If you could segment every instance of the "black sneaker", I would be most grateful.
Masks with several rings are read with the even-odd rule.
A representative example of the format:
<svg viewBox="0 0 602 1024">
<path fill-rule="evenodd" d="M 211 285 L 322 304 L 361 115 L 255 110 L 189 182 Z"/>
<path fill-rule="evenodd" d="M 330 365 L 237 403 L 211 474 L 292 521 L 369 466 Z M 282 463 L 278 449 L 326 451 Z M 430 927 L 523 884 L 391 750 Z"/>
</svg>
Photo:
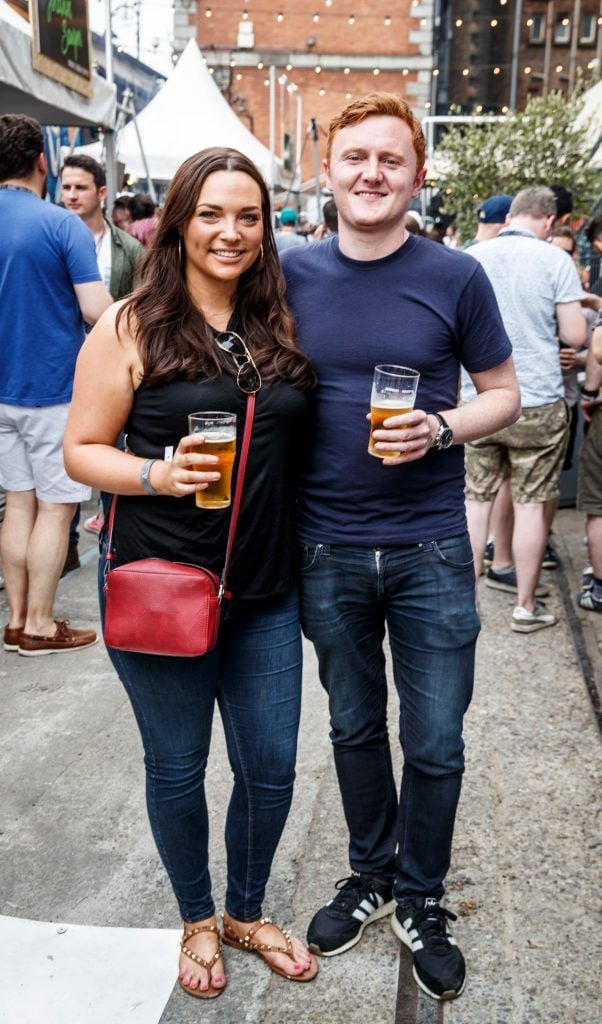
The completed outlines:
<svg viewBox="0 0 602 1024">
<path fill-rule="evenodd" d="M 491 540 L 487 542 L 484 553 L 483 562 L 484 567 L 487 568 L 492 564 L 494 556 L 494 542 L 495 541 Z"/>
<path fill-rule="evenodd" d="M 457 916 L 441 906 L 436 899 L 428 897 L 397 908 L 391 919 L 391 927 L 398 938 L 411 949 L 414 957 L 413 976 L 420 988 L 435 1000 L 450 1000 L 461 996 L 465 986 L 465 964 L 463 956 L 447 925 L 447 919 L 455 921 Z"/>
<path fill-rule="evenodd" d="M 485 585 L 490 588 L 495 589 L 514 594 L 518 593 L 518 588 L 516 572 L 514 567 L 509 571 L 499 572 L 490 567 L 486 572 Z M 535 590 L 535 597 L 544 597 L 549 595 L 549 588 L 539 580 Z"/>
<path fill-rule="evenodd" d="M 550 570 L 557 569 L 560 563 L 559 559 L 550 540 L 546 545 L 542 562 L 542 568 Z"/>
<path fill-rule="evenodd" d="M 353 874 L 336 882 L 337 895 L 316 913 L 309 926 L 307 936 L 308 947 L 313 953 L 323 956 L 333 956 L 346 951 L 359 942 L 365 927 L 369 924 L 393 912 L 395 905 L 392 895 L 393 882 L 368 875 Z"/>
</svg>

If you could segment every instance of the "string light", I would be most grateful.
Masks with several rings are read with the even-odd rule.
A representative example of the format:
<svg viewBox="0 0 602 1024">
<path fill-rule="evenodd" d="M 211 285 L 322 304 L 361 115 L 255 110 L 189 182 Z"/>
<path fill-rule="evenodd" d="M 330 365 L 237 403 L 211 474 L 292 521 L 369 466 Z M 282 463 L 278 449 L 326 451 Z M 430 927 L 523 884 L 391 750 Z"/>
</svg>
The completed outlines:
<svg viewBox="0 0 602 1024">
<path fill-rule="evenodd" d="M 247 11 L 246 10 L 242 12 L 242 20 L 244 21 L 248 20 L 248 18 L 249 16 Z"/>
<path fill-rule="evenodd" d="M 263 61 L 262 63 L 261 61 L 257 63 L 257 68 L 258 70 L 262 70 L 264 66 Z"/>
<path fill-rule="evenodd" d="M 286 70 L 289 72 L 291 71 L 293 66 L 291 64 L 287 64 L 286 66 Z"/>
<path fill-rule="evenodd" d="M 494 67 L 493 70 L 493 74 L 495 75 L 499 75 L 501 70 L 499 67 Z"/>
<path fill-rule="evenodd" d="M 532 70 L 531 66 L 525 66 L 524 71 L 525 74 L 528 75 L 530 74 Z"/>
<path fill-rule="evenodd" d="M 470 69 L 468 68 L 464 68 L 462 71 L 462 75 L 465 77 L 467 77 L 470 73 Z"/>
<path fill-rule="evenodd" d="M 325 6 L 330 7 L 332 4 L 332 0 L 325 0 Z"/>
<path fill-rule="evenodd" d="M 234 68 L 236 66 L 236 62 L 233 58 L 230 62 L 230 67 Z"/>
<path fill-rule="evenodd" d="M 277 16 L 276 14 L 276 19 L 278 23 L 279 23 L 283 22 L 284 18 L 284 14 L 282 12 L 278 12 Z"/>
<path fill-rule="evenodd" d="M 404 68 L 402 72 L 403 77 L 404 76 L 406 76 L 409 74 L 409 70 L 406 68 Z"/>
<path fill-rule="evenodd" d="M 348 101 L 349 100 L 352 98 L 352 94 L 351 92 L 347 92 L 345 95 L 345 97 Z"/>
<path fill-rule="evenodd" d="M 427 109 L 427 110 L 431 108 L 431 103 L 430 101 L 426 101 L 425 104 L 425 109 Z"/>
<path fill-rule="evenodd" d="M 490 23 L 491 27 L 495 28 L 498 24 L 498 20 L 496 19 L 492 19 Z"/>
<path fill-rule="evenodd" d="M 463 21 L 461 18 L 457 18 L 459 19 L 456 19 L 455 24 L 456 27 L 461 27 L 463 23 Z"/>
<path fill-rule="evenodd" d="M 502 113 L 504 114 L 508 113 L 508 109 L 509 109 L 507 105 L 503 105 L 501 109 Z"/>
<path fill-rule="evenodd" d="M 378 75 L 380 74 L 380 70 L 378 68 L 374 68 L 376 69 L 373 69 L 373 75 L 377 76 Z"/>
<path fill-rule="evenodd" d="M 322 87 L 319 91 L 319 95 L 322 96 L 324 96 L 326 92 L 327 91 L 323 88 Z"/>
<path fill-rule="evenodd" d="M 528 27 L 532 27 L 534 23 L 534 22 L 533 18 L 529 18 L 526 22 L 526 24 Z"/>
<path fill-rule="evenodd" d="M 211 18 L 212 14 L 212 12 L 211 8 L 207 8 L 205 12 L 205 17 L 207 18 Z"/>
<path fill-rule="evenodd" d="M 386 27 L 389 27 L 391 24 L 391 20 L 390 16 L 387 15 L 384 20 L 384 23 Z"/>
<path fill-rule="evenodd" d="M 355 17 L 353 14 L 349 16 L 348 21 L 349 25 L 354 25 L 355 23 Z"/>
<path fill-rule="evenodd" d="M 208 70 L 209 74 L 213 75 L 215 69 L 213 67 L 209 67 Z"/>
<path fill-rule="evenodd" d="M 438 77 L 440 73 L 439 69 L 435 68 L 432 72 L 433 77 Z"/>
<path fill-rule="evenodd" d="M 569 25 L 569 18 L 565 17 L 564 19 L 563 17 L 561 24 L 566 27 L 567 26 Z"/>
<path fill-rule="evenodd" d="M 557 73 L 561 73 L 563 70 L 563 66 L 562 64 L 558 64 L 555 69 Z"/>
<path fill-rule="evenodd" d="M 265 79 L 264 82 L 264 86 L 269 86 L 269 79 Z"/>
<path fill-rule="evenodd" d="M 483 107 L 480 103 L 479 105 L 477 105 L 475 109 L 477 113 L 481 113 L 483 109 Z"/>
<path fill-rule="evenodd" d="M 316 65 L 314 70 L 316 74 L 320 74 L 322 70 L 322 68 L 320 65 Z"/>
<path fill-rule="evenodd" d="M 317 12 L 314 14 L 312 19 L 314 23 L 318 23 L 320 19 L 320 16 Z"/>
</svg>

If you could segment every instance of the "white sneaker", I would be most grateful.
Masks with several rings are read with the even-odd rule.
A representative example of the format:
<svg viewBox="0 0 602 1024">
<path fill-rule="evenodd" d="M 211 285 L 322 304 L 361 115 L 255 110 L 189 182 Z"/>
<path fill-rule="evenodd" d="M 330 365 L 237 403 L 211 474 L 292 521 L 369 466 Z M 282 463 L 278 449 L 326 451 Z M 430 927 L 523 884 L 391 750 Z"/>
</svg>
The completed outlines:
<svg viewBox="0 0 602 1024">
<path fill-rule="evenodd" d="M 547 611 L 543 602 L 536 602 L 532 613 L 522 606 L 516 606 L 513 613 L 511 623 L 511 629 L 518 632 L 527 633 L 542 629 L 554 625 L 558 622 L 558 618 L 551 612 Z"/>
</svg>

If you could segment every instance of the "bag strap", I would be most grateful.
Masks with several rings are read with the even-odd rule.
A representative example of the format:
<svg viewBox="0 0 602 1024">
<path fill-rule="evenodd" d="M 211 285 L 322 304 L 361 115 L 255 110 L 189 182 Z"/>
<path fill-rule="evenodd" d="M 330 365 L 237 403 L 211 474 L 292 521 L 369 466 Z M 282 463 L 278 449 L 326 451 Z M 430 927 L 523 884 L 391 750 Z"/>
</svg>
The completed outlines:
<svg viewBox="0 0 602 1024">
<path fill-rule="evenodd" d="M 247 395 L 245 421 L 235 490 L 233 499 L 231 516 L 226 549 L 225 563 L 220 579 L 218 598 L 220 602 L 224 596 L 230 597 L 227 587 L 227 578 L 236 530 L 249 451 L 255 408 L 255 393 Z M 113 547 L 113 533 L 117 499 L 118 495 L 113 495 L 109 511 L 107 530 L 107 551 L 105 565 L 105 579 L 115 558 Z"/>
</svg>

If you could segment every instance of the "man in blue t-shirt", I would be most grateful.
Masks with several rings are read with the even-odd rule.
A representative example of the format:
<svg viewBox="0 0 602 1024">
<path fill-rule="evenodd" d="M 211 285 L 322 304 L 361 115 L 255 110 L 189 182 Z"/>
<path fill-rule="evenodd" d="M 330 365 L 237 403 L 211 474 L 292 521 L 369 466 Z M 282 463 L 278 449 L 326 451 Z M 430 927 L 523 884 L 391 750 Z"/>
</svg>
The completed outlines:
<svg viewBox="0 0 602 1024">
<path fill-rule="evenodd" d="M 351 104 L 331 123 L 325 165 L 339 217 L 339 234 L 315 245 L 282 254 L 282 263 L 301 345 L 317 369 L 315 431 L 299 498 L 303 627 L 317 649 L 321 680 L 329 695 L 334 756 L 350 838 L 351 875 L 312 920 L 307 937 L 312 950 L 325 956 L 340 953 L 356 944 L 367 924 L 393 911 L 392 930 L 413 950 L 416 981 L 434 999 L 452 999 L 464 990 L 465 964 L 446 922 L 452 915 L 441 906 L 463 769 L 462 719 L 471 698 L 478 620 L 463 498 L 463 443 L 514 421 L 519 415 L 519 394 L 508 342 L 489 281 L 476 260 L 406 232 L 405 213 L 424 182 L 424 137 L 406 102 L 387 94 L 374 94 Z M 374 435 L 382 460 L 368 455 L 368 415 L 374 365 L 390 363 L 420 370 L 417 406 L 412 413 L 391 416 Z M 399 802 L 396 793 L 386 723 L 387 690 L 383 642 L 387 627 L 400 706 L 400 733 L 405 762 Z M 480 394 L 468 407 L 457 408 L 459 365 L 467 368 Z"/>
<path fill-rule="evenodd" d="M 0 543 L 9 608 L 9 621 L 3 636 L 4 650 L 34 656 L 86 648 L 97 641 L 95 630 L 74 628 L 54 620 L 53 609 L 57 583 L 65 562 L 70 525 L 77 503 L 88 498 L 91 491 L 69 479 L 63 466 L 62 445 L 77 355 L 84 339 L 84 321 L 93 324 L 113 301 L 100 280 L 92 235 L 77 216 L 43 201 L 46 187 L 46 167 L 42 131 L 37 121 L 21 115 L 0 116 L 0 308 L 0 484 L 6 491 L 6 509 Z"/>
</svg>

